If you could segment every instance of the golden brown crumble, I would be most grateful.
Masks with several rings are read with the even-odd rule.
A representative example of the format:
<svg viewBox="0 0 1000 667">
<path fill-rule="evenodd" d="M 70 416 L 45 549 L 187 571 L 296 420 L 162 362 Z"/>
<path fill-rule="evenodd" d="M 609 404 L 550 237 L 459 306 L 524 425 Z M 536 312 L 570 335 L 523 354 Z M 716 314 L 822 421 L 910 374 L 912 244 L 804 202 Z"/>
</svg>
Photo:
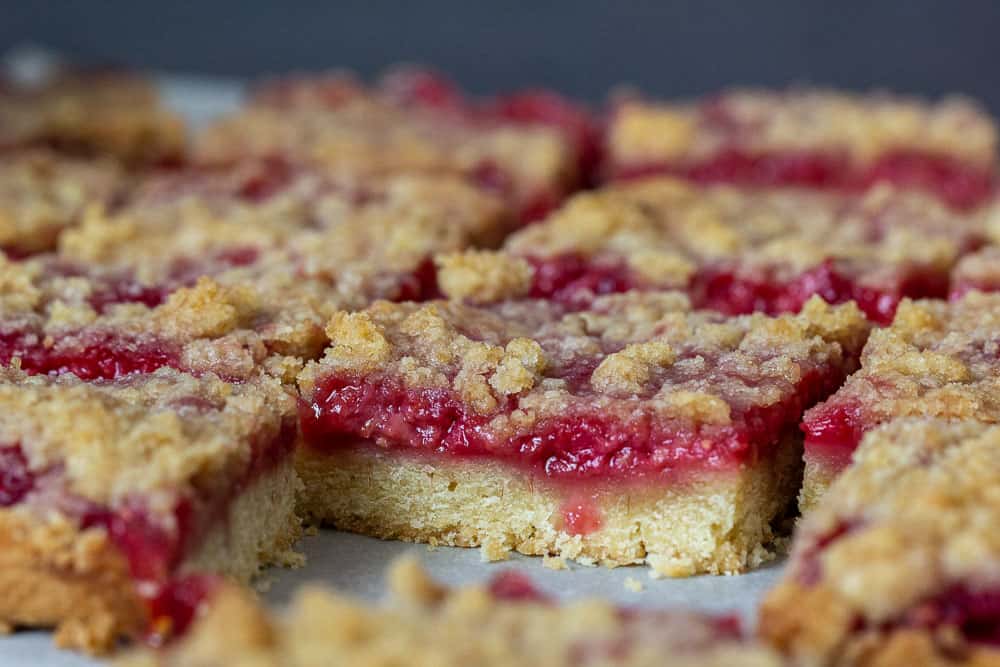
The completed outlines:
<svg viewBox="0 0 1000 667">
<path fill-rule="evenodd" d="M 1000 541 L 994 528 L 1000 516 L 995 490 L 1000 484 L 1000 429 L 974 421 L 902 418 L 868 432 L 855 455 L 854 464 L 837 479 L 818 506 L 800 524 L 784 583 L 771 593 L 762 610 L 762 632 L 773 641 L 801 656 L 821 659 L 821 664 L 846 664 L 837 661 L 866 650 L 875 655 L 891 646 L 893 633 L 913 632 L 928 639 L 922 659 L 911 662 L 867 662 L 863 664 L 922 664 L 936 654 L 943 665 L 948 654 L 959 664 L 975 664 L 968 655 L 975 650 L 956 627 L 935 627 L 932 607 L 921 617 L 919 607 L 960 588 L 972 591 L 994 591 L 1000 582 L 993 564 L 1000 558 Z"/>
<path fill-rule="evenodd" d="M 961 255 L 985 238 L 980 218 L 956 213 L 926 195 L 879 186 L 862 197 L 788 189 L 748 190 L 726 185 L 698 186 L 664 176 L 579 194 L 544 221 L 511 235 L 503 249 L 518 258 L 548 259 L 568 255 L 581 256 L 597 267 L 624 268 L 636 285 L 684 289 L 700 269 L 725 269 L 744 277 L 780 284 L 829 261 L 861 287 L 893 291 L 895 282 L 917 270 L 943 276 Z M 481 301 L 525 293 L 524 279 L 487 284 L 457 259 L 442 260 L 441 286 L 449 296 Z M 492 272 L 523 272 L 514 259 L 471 257 L 471 266 L 489 266 Z"/>
<path fill-rule="evenodd" d="M 440 290 L 451 298 L 466 299 L 472 302 L 488 303 L 504 299 L 526 296 L 531 286 L 532 270 L 530 265 L 524 260 L 508 254 L 474 250 L 461 253 L 438 255 L 435 259 Z"/>
<path fill-rule="evenodd" d="M 332 342 L 321 362 L 308 364 L 299 381 L 307 400 L 318 382 L 329 374 L 391 379 L 409 388 L 449 388 L 478 412 L 489 415 L 510 395 L 518 396 L 518 411 L 492 419 L 487 427 L 499 435 L 584 405 L 594 414 L 627 413 L 641 404 L 656 412 L 692 422 L 726 423 L 730 409 L 739 413 L 755 405 L 769 405 L 787 398 L 806 372 L 823 365 L 841 369 L 860 348 L 868 327 L 854 304 L 833 307 L 814 297 L 799 314 L 770 318 L 759 314 L 730 318 L 706 312 L 691 311 L 685 298 L 677 293 L 633 292 L 598 298 L 590 310 L 572 313 L 551 302 L 534 300 L 508 302 L 485 308 L 456 302 L 402 303 L 379 302 L 359 313 L 334 315 L 327 330 Z"/>
<path fill-rule="evenodd" d="M 861 358 L 861 367 L 829 401 L 830 405 L 847 404 L 860 407 L 865 426 L 871 426 L 901 416 L 935 416 L 993 422 L 1000 421 L 1000 344 L 996 335 L 1000 328 L 1000 295 L 971 292 L 957 302 L 903 300 L 892 326 L 872 332 Z M 827 410 L 825 403 L 814 410 Z"/>
<path fill-rule="evenodd" d="M 745 641 L 712 618 L 684 612 L 648 612 L 628 614 L 603 601 L 591 600 L 557 605 L 531 600 L 506 600 L 495 597 L 485 586 L 450 590 L 430 580 L 413 560 L 398 561 L 389 572 L 392 600 L 384 605 L 369 605 L 313 586 L 301 589 L 284 616 L 274 617 L 245 591 L 227 588 L 187 639 L 163 653 L 134 654 L 121 663 L 132 667 L 160 665 L 230 665 L 262 667 L 321 664 L 369 666 L 394 664 L 447 666 L 476 664 L 486 667 L 524 665 L 672 665 L 680 666 L 743 665 L 750 667 L 780 665 L 783 660 L 765 648 Z"/>
<path fill-rule="evenodd" d="M 982 291 L 1000 291 L 1000 247 L 992 246 L 980 251 L 963 257 L 956 265 L 952 273 L 952 295 L 959 295 L 971 289 L 978 289 Z"/>
<path fill-rule="evenodd" d="M 121 188 L 122 174 L 113 163 L 96 160 L 86 161 L 65 157 L 47 151 L 26 151 L 5 154 L 0 166 L 0 247 L 20 255 L 54 249 L 59 233 L 77 222 L 87 206 L 108 202 Z"/>
<path fill-rule="evenodd" d="M 250 462 L 252 442 L 264 446 L 277 436 L 285 420 L 295 413 L 295 398 L 275 380 L 259 379 L 243 384 L 229 384 L 209 374 L 198 378 L 169 369 L 161 369 L 152 374 L 131 376 L 111 382 L 85 383 L 72 376 L 28 376 L 9 366 L 1 372 L 0 396 L 4 417 L 0 423 L 0 443 L 18 443 L 32 473 L 45 476 L 45 485 L 54 485 L 27 497 L 22 504 L 27 508 L 37 502 L 40 511 L 46 511 L 46 492 L 61 489 L 104 506 L 116 507 L 135 497 L 142 497 L 152 511 L 171 511 L 176 498 L 196 483 L 220 486 L 242 474 Z"/>
<path fill-rule="evenodd" d="M 913 150 L 948 156 L 989 169 L 994 165 L 998 134 L 991 119 L 982 109 L 967 99 L 950 98 L 931 104 L 917 99 L 881 94 L 858 95 L 819 89 L 795 89 L 787 91 L 737 90 L 724 93 L 706 104 L 674 104 L 627 101 L 615 113 L 609 132 L 609 152 L 614 163 L 625 164 L 697 162 L 734 146 L 751 153 L 788 152 L 822 152 L 845 155 L 854 163 L 865 164 L 896 150 Z"/>
<path fill-rule="evenodd" d="M 143 79 L 126 74 L 79 74 L 61 72 L 39 83 L 5 82 L 0 92 L 0 146 L 20 146 L 42 143 L 77 152 L 112 156 L 130 163 L 144 163 L 176 158 L 182 154 L 185 146 L 185 129 L 180 117 L 163 108 L 153 85 Z"/>
<path fill-rule="evenodd" d="M 578 179 L 575 149 L 560 132 L 543 126 L 508 123 L 471 123 L 454 114 L 416 107 L 404 107 L 386 96 L 355 86 L 339 105 L 330 105 L 327 100 L 302 96 L 276 104 L 260 98 L 242 110 L 216 123 L 198 138 L 194 151 L 200 161 L 224 163 L 249 156 L 278 156 L 321 164 L 342 173 L 371 174 L 406 171 L 459 173 L 511 181 L 500 186 L 511 188 L 515 200 L 523 204 L 539 193 L 559 195 Z"/>
</svg>

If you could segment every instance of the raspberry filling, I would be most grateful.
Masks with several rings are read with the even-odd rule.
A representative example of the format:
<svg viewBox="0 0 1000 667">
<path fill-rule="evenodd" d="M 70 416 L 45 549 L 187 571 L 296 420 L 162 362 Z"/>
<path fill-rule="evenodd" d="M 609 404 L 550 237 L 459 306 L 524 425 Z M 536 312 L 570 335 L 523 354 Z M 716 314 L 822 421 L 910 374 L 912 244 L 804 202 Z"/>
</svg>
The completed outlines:
<svg viewBox="0 0 1000 667">
<path fill-rule="evenodd" d="M 933 629 L 944 627 L 952 627 L 958 629 L 964 639 L 971 643 L 1000 646 L 1000 589 L 973 590 L 967 586 L 957 585 L 911 609 L 895 625 L 899 627 L 915 627 Z"/>
<path fill-rule="evenodd" d="M 641 400 L 635 408 L 618 414 L 587 410 L 585 390 L 580 389 L 579 409 L 541 418 L 531 426 L 498 433 L 489 427 L 495 418 L 508 416 L 518 408 L 517 397 L 509 398 L 495 414 L 479 414 L 450 390 L 434 388 L 412 389 L 391 378 L 331 374 L 318 384 L 311 399 L 300 402 L 300 420 L 305 441 L 318 450 L 355 446 L 360 439 L 396 447 L 459 457 L 487 457 L 506 461 L 552 479 L 580 480 L 585 479 L 639 478 L 689 470 L 730 470 L 768 455 L 769 448 L 793 428 L 803 410 L 835 389 L 843 379 L 841 368 L 806 369 L 795 389 L 786 399 L 766 406 L 750 406 L 734 412 L 730 425 L 692 424 L 666 418 L 643 408 Z M 590 513 L 584 512 L 570 520 L 583 532 L 593 527 Z M 584 379 L 590 374 L 581 371 L 574 373 Z"/>
<path fill-rule="evenodd" d="M 756 154 L 737 148 L 730 148 L 721 151 L 705 161 L 694 164 L 651 163 L 619 166 L 613 169 L 614 179 L 628 180 L 659 174 L 672 174 L 703 183 L 732 183 L 756 187 L 792 186 L 844 190 L 864 190 L 876 183 L 883 182 L 928 191 L 955 208 L 970 209 L 985 202 L 994 192 L 994 177 L 990 171 L 942 155 L 902 150 L 884 155 L 870 165 L 860 169 L 852 168 L 846 160 L 835 155 L 821 152 L 783 152 Z"/>
<path fill-rule="evenodd" d="M 274 435 L 251 442 L 250 462 L 240 476 L 224 489 L 197 488 L 193 495 L 178 501 L 174 510 L 170 529 L 150 514 L 142 502 L 135 502 L 122 508 L 110 509 L 67 494 L 67 501 L 59 506 L 76 508 L 81 529 L 102 527 L 126 561 L 138 595 L 145 603 L 149 616 L 145 639 L 155 646 L 182 633 L 193 619 L 199 607 L 216 587 L 216 576 L 199 574 L 178 576 L 178 568 L 211 528 L 226 520 L 228 510 L 235 498 L 254 481 L 292 455 L 298 430 L 293 419 L 288 419 Z M 38 477 L 30 471 L 20 445 L 0 447 L 0 507 L 9 507 L 21 503 L 38 484 Z"/>
<path fill-rule="evenodd" d="M 859 444 L 864 433 L 871 425 L 867 423 L 862 405 L 853 401 L 830 401 L 809 410 L 806 414 L 801 427 L 806 436 L 804 445 L 807 458 L 813 461 L 821 461 L 824 465 L 839 471 L 849 464 L 853 453 Z"/>
<path fill-rule="evenodd" d="M 150 373 L 162 367 L 179 367 L 180 363 L 177 353 L 168 343 L 156 341 L 142 342 L 107 334 L 95 334 L 84 344 L 63 350 L 59 345 L 47 346 L 43 338 L 37 334 L 17 331 L 0 334 L 0 363 L 9 364 L 14 357 L 19 358 L 22 370 L 30 374 L 45 374 L 52 375 L 71 373 L 84 380 L 113 379 L 134 373 Z"/>
<path fill-rule="evenodd" d="M 869 319 L 883 325 L 890 323 L 902 298 L 943 298 L 947 293 L 948 277 L 926 270 L 914 270 L 891 286 L 881 289 L 861 285 L 838 269 L 834 261 L 830 259 L 790 280 L 780 278 L 774 267 L 749 277 L 730 267 L 703 267 L 693 276 L 685 287 L 695 307 L 735 315 L 761 311 L 773 315 L 798 311 L 811 296 L 818 295 L 832 305 L 854 300 Z M 651 287 L 620 262 L 590 261 L 578 255 L 567 254 L 545 259 L 531 258 L 535 271 L 530 295 L 534 297 L 552 299 L 575 308 L 586 307 L 594 296 Z"/>
</svg>

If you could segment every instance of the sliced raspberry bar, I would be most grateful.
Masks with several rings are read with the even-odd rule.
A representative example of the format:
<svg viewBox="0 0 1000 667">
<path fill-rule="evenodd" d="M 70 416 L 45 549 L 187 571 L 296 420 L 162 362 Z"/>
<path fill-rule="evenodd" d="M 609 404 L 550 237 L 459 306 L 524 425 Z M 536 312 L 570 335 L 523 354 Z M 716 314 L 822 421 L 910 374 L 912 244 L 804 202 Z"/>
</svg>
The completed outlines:
<svg viewBox="0 0 1000 667">
<path fill-rule="evenodd" d="M 855 455 L 855 462 L 834 484 L 818 506 L 800 523 L 785 581 L 770 593 L 761 610 L 760 629 L 763 636 L 807 665 L 996 665 L 1000 659 L 1000 547 L 996 535 L 1000 506 L 995 490 L 1000 487 L 1000 428 L 974 422 L 904 417 L 867 433 Z"/>
<path fill-rule="evenodd" d="M 184 152 L 185 132 L 181 118 L 163 107 L 152 84 L 128 73 L 105 71 L 67 71 L 37 81 L 25 82 L 0 78 L 0 150 L 30 146 L 44 146 L 72 153 L 108 155 L 132 164 L 175 161 Z"/>
<path fill-rule="evenodd" d="M 863 434 L 874 426 L 901 416 L 922 416 L 1000 422 L 1000 363 L 997 334 L 1000 329 L 1000 294 L 985 294 L 973 291 L 956 301 L 902 301 L 891 327 L 873 331 L 861 357 L 861 368 L 828 400 L 808 411 L 804 418 L 806 473 L 801 499 L 802 510 L 809 510 L 826 490 L 830 482 L 848 463 Z"/>
<path fill-rule="evenodd" d="M 143 290 L 166 293 L 205 274 L 220 280 L 253 279 L 275 305 L 284 302 L 294 293 L 320 285 L 328 292 L 326 299 L 359 308 L 376 298 L 403 299 L 434 295 L 432 254 L 476 246 L 495 247 L 513 224 L 500 199 L 457 178 L 444 175 L 397 174 L 354 179 L 290 165 L 280 160 L 245 162 L 222 169 L 189 169 L 144 178 L 127 201 L 106 213 L 95 212 L 61 239 L 59 253 L 65 263 L 112 270 L 127 277 Z M 269 282 L 281 289 L 268 291 Z"/>
<path fill-rule="evenodd" d="M 276 380 L 260 379 L 231 385 L 209 375 L 198 378 L 169 369 L 102 382 L 85 383 L 71 375 L 29 377 L 12 367 L 0 370 L 0 620 L 7 626 L 55 626 L 57 644 L 94 651 L 110 648 L 118 637 L 146 633 L 152 642 L 181 629 L 191 620 L 202 598 L 215 585 L 212 573 L 247 581 L 265 563 L 283 560 L 300 529 L 293 509 L 296 480 L 291 455 L 296 439 L 295 400 Z"/>
<path fill-rule="evenodd" d="M 468 298 L 462 289 L 478 288 L 479 283 L 465 277 L 501 273 L 507 278 L 494 282 L 493 291 L 529 294 L 583 307 L 598 294 L 636 289 L 683 289 L 696 306 L 732 314 L 797 312 L 813 294 L 835 304 L 853 299 L 873 322 L 888 323 L 902 297 L 946 297 L 950 270 L 960 256 L 987 242 L 981 218 L 955 213 L 926 196 L 880 186 L 861 198 L 791 189 L 748 190 L 725 186 L 702 186 L 662 177 L 579 194 L 545 221 L 510 236 L 503 249 L 518 259 L 477 255 L 441 258 L 442 286 L 451 297 Z"/>
<path fill-rule="evenodd" d="M 486 558 L 503 558 L 511 549 L 530 554 L 552 554 L 609 565 L 646 562 L 660 575 L 737 572 L 767 560 L 772 520 L 786 507 L 800 481 L 798 422 L 803 410 L 835 389 L 853 367 L 868 327 L 854 304 L 835 307 L 810 299 L 800 315 L 725 317 L 716 313 L 690 311 L 686 298 L 677 293 L 635 292 L 598 298 L 587 311 L 572 312 L 552 301 L 530 300 L 480 307 L 451 302 L 376 304 L 363 312 L 335 314 L 326 328 L 331 344 L 321 362 L 308 364 L 299 379 L 304 443 L 297 466 L 307 487 L 304 511 L 310 518 L 376 536 L 462 546 L 482 545 Z"/>
<path fill-rule="evenodd" d="M 55 248 L 60 232 L 77 223 L 87 207 L 93 205 L 109 204 L 122 192 L 123 176 L 113 163 L 95 160 L 86 161 L 66 157 L 47 151 L 30 150 L 5 153 L 0 164 L 0 250 L 13 257 L 20 257 Z"/>
<path fill-rule="evenodd" d="M 246 109 L 217 123 L 199 138 L 196 151 L 202 161 L 225 162 L 249 155 L 280 156 L 293 161 L 315 162 L 340 171 L 374 173 L 399 170 L 460 173 L 509 199 L 525 221 L 536 219 L 555 206 L 566 193 L 584 181 L 596 157 L 596 134 L 586 113 L 551 93 L 522 93 L 482 103 L 466 100 L 449 82 L 426 72 L 399 69 L 369 89 L 346 74 L 292 79 L 264 85 Z"/>
<path fill-rule="evenodd" d="M 622 103 L 611 120 L 608 142 L 609 175 L 621 179 L 657 173 L 672 173 L 703 182 L 729 182 L 758 186 L 788 185 L 856 190 L 880 181 L 928 190 L 955 207 L 968 208 L 986 201 L 994 187 L 997 135 L 993 121 L 982 109 L 967 100 L 951 98 L 932 104 L 913 99 L 882 94 L 856 95 L 824 90 L 794 89 L 786 91 L 734 90 L 694 103 L 654 103 L 635 100 Z"/>
<path fill-rule="evenodd" d="M 714 666 L 777 667 L 785 662 L 773 651 L 744 639 L 735 618 L 702 616 L 692 613 L 621 609 L 603 601 L 589 600 L 557 605 L 537 592 L 524 576 L 512 571 L 495 577 L 489 585 L 450 590 L 429 579 L 413 560 L 395 563 L 389 573 L 392 601 L 378 607 L 312 586 L 300 590 L 285 615 L 273 616 L 243 590 L 227 588 L 220 593 L 210 612 L 195 625 L 189 637 L 163 652 L 131 655 L 121 661 L 121 667 L 241 666 L 270 667 L 306 664 L 352 665 L 373 664 L 509 666 L 527 664 L 551 667 L 605 666 L 710 667 Z"/>
</svg>

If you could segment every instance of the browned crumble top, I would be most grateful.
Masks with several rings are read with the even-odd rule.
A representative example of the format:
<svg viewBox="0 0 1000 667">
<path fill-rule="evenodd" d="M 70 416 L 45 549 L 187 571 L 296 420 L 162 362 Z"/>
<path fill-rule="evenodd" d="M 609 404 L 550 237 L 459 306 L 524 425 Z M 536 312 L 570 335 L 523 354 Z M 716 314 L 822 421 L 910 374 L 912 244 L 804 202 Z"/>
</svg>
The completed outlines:
<svg viewBox="0 0 1000 667">
<path fill-rule="evenodd" d="M 29 377 L 10 367 L 0 370 L 0 443 L 18 443 L 38 480 L 37 487 L 19 507 L 52 510 L 47 495 L 64 490 L 105 506 L 117 506 L 132 497 L 142 497 L 153 511 L 171 511 L 178 494 L 196 484 L 224 485 L 247 469 L 254 440 L 264 446 L 279 433 L 283 421 L 294 415 L 295 398 L 275 380 L 261 379 L 241 384 L 226 383 L 209 374 L 198 378 L 169 369 L 102 382 L 82 382 L 72 375 Z"/>
<path fill-rule="evenodd" d="M 273 617 L 243 589 L 225 588 L 210 611 L 180 644 L 160 654 L 149 652 L 125 657 L 122 666 L 234 665 L 244 667 L 327 665 L 382 666 L 389 665 L 513 667 L 528 664 L 548 667 L 562 665 L 648 665 L 685 667 L 722 665 L 777 666 L 784 662 L 768 649 L 745 642 L 720 628 L 712 618 L 690 613 L 653 611 L 627 614 L 605 601 L 591 600 L 556 605 L 531 601 L 509 601 L 495 598 L 485 586 L 450 590 L 430 580 L 413 559 L 396 562 L 390 572 L 392 601 L 374 606 L 310 585 L 299 591 L 284 616 Z"/>
<path fill-rule="evenodd" d="M 263 98 L 215 124 L 198 138 L 194 151 L 198 159 L 209 162 L 227 162 L 247 156 L 282 156 L 321 164 L 338 171 L 367 174 L 403 171 L 455 172 L 476 174 L 499 167 L 517 199 L 547 191 L 560 192 L 577 180 L 575 149 L 556 129 L 511 123 L 473 124 L 453 115 L 417 108 L 404 108 L 378 93 L 355 90 L 333 109 L 328 103 L 304 96 L 275 105 Z"/>
<path fill-rule="evenodd" d="M 154 86 L 145 80 L 125 74 L 80 74 L 66 73 L 56 75 L 36 85 L 1 81 L 0 92 L 0 146 L 20 146 L 41 143 L 90 154 L 106 154 L 131 163 L 150 162 L 179 156 L 184 151 L 185 131 L 181 118 L 161 106 Z"/>
<path fill-rule="evenodd" d="M 609 153 L 615 163 L 697 162 L 734 146 L 752 153 L 816 151 L 844 154 L 854 163 L 865 164 L 895 150 L 904 149 L 944 155 L 985 168 L 994 166 L 998 132 L 989 116 L 972 101 L 953 97 L 931 104 L 919 100 L 885 94 L 856 95 L 819 89 L 801 89 L 788 91 L 733 90 L 702 104 L 674 104 L 627 101 L 617 110 L 609 131 Z"/>
<path fill-rule="evenodd" d="M 110 162 L 76 160 L 45 151 L 26 151 L 6 154 L 0 164 L 0 247 L 20 253 L 31 253 L 55 248 L 58 233 L 76 222 L 86 206 L 109 201 L 121 185 L 122 173 Z"/>
<path fill-rule="evenodd" d="M 496 416 L 487 426 L 500 437 L 549 416 L 580 410 L 593 414 L 626 414 L 640 406 L 692 423 L 729 424 L 731 411 L 772 404 L 787 399 L 804 373 L 825 363 L 841 368 L 847 355 L 857 352 L 867 332 L 867 323 L 854 304 L 833 307 L 814 297 L 799 314 L 771 318 L 760 314 L 730 318 L 706 312 L 692 312 L 685 297 L 676 293 L 633 292 L 598 298 L 590 310 L 570 313 L 549 302 L 536 300 L 507 302 L 488 308 L 448 302 L 390 304 L 382 301 L 359 313 L 340 312 L 330 320 L 326 332 L 332 342 L 321 362 L 308 364 L 298 380 L 307 400 L 318 382 L 329 373 L 392 379 L 410 388 L 450 388 L 477 413 L 491 414 L 506 397 L 518 396 L 518 410 Z"/>
<path fill-rule="evenodd" d="M 1000 429 L 972 421 L 903 418 L 877 428 L 866 435 L 851 465 L 834 483 L 821 502 L 800 524 L 785 582 L 772 592 L 761 613 L 764 633 L 802 653 L 826 655 L 825 664 L 842 664 L 831 657 L 850 653 L 850 641 L 861 643 L 864 632 L 887 622 L 889 632 L 924 601 L 946 593 L 955 586 L 964 586 L 974 591 L 995 590 L 1000 583 L 1000 540 L 996 528 L 1000 518 L 997 490 L 1000 486 Z M 918 626 L 910 631 L 930 633 L 945 653 L 962 655 L 962 637 L 920 629 L 921 616 L 913 615 L 907 622 Z M 867 664 L 932 664 L 915 658 L 910 662 L 862 663 Z M 870 639 L 869 650 L 879 650 L 887 641 Z M 955 661 L 934 664 L 992 664 Z"/>
<path fill-rule="evenodd" d="M 953 290 L 971 287 L 989 291 L 1000 290 L 1000 247 L 993 246 L 963 257 L 956 265 L 952 274 L 952 282 Z"/>
<path fill-rule="evenodd" d="M 513 234 L 503 248 L 514 256 L 544 258 L 570 254 L 586 257 L 596 264 L 624 265 L 644 284 L 673 288 L 684 287 L 698 270 L 707 267 L 731 267 L 751 276 L 773 268 L 775 282 L 792 278 L 832 258 L 837 268 L 865 286 L 876 288 L 888 284 L 908 269 L 947 272 L 959 255 L 984 237 L 980 218 L 956 213 L 926 195 L 879 186 L 861 198 L 802 190 L 747 190 L 729 186 L 698 186 L 670 178 L 656 178 L 579 194 L 544 221 Z M 441 281 L 448 295 L 476 298 L 472 284 L 460 280 L 452 271 L 465 269 L 461 262 L 446 263 Z M 508 295 L 523 293 L 528 282 L 510 281 Z M 496 273 L 514 272 L 514 267 L 503 268 L 504 260 L 495 259 L 490 270 Z M 491 282 L 480 289 L 497 292 L 501 285 Z"/>
<path fill-rule="evenodd" d="M 933 416 L 994 422 L 1000 421 L 1000 340 L 996 334 L 1000 329 L 1000 295 L 971 292 L 957 302 L 903 300 L 891 326 L 873 331 L 864 349 L 861 360 L 862 366 L 828 402 L 859 405 L 867 424 L 881 423 L 898 416 Z"/>
<path fill-rule="evenodd" d="M 110 338 L 131 347 L 146 344 L 176 352 L 182 368 L 197 372 L 213 372 L 229 378 L 249 378 L 263 367 L 269 372 L 284 376 L 295 371 L 300 362 L 282 355 L 313 356 L 323 347 L 322 319 L 335 309 L 323 299 L 328 295 L 301 290 L 286 296 L 280 307 L 264 303 L 263 296 L 280 292 L 282 283 L 275 281 L 264 291 L 257 282 L 231 280 L 228 285 L 203 276 L 194 286 L 174 290 L 162 305 L 152 309 L 141 303 L 113 304 L 98 312 L 91 300 L 103 284 L 87 277 L 61 275 L 49 258 L 15 262 L 0 258 L 0 333 L 18 332 L 48 349 L 70 354 Z"/>
</svg>

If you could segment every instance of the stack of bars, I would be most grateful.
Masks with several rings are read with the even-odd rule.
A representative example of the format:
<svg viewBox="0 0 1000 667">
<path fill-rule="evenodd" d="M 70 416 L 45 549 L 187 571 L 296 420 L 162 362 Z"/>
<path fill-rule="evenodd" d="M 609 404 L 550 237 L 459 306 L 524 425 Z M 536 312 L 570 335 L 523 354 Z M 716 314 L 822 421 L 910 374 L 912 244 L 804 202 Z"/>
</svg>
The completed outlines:
<svg viewBox="0 0 1000 667">
<path fill-rule="evenodd" d="M 342 74 L 265 82 L 239 109 L 191 136 L 146 81 L 123 73 L 64 71 L 38 82 L 0 81 L 0 627 L 53 627 L 58 645 L 100 653 L 136 637 L 167 648 L 128 657 L 136 665 L 392 664 L 615 664 L 746 665 L 990 664 L 1000 659 L 1000 546 L 992 519 L 999 517 L 1000 293 L 1000 216 L 993 211 L 997 134 L 991 119 L 972 103 L 810 90 L 729 92 L 689 104 L 618 98 L 602 116 L 543 90 L 471 99 L 438 75 L 403 67 L 368 85 Z M 448 591 L 405 562 L 392 573 L 395 603 L 376 607 L 310 587 L 282 617 L 260 608 L 243 587 L 266 566 L 301 563 L 293 548 L 305 524 L 436 545 L 479 547 L 490 561 L 514 551 L 607 566 L 645 564 L 654 576 L 742 573 L 778 556 L 799 511 L 787 577 L 767 598 L 756 638 L 728 618 L 619 609 L 599 601 L 558 606 L 516 576 L 501 576 L 485 587 Z"/>
</svg>

